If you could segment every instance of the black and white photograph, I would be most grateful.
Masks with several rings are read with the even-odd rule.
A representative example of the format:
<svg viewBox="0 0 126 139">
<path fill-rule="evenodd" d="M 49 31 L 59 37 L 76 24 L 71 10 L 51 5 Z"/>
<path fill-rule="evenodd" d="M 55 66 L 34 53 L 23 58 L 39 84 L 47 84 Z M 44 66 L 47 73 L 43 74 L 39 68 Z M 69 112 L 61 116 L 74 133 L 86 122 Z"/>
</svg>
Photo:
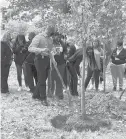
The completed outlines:
<svg viewBox="0 0 126 139">
<path fill-rule="evenodd" d="M 0 80 L 1 85 L 0 106 L 1 119 L 0 138 L 3 139 L 126 139 L 126 0 L 0 0 L 0 35 L 1 45 L 0 49 L 1 53 Z"/>
</svg>

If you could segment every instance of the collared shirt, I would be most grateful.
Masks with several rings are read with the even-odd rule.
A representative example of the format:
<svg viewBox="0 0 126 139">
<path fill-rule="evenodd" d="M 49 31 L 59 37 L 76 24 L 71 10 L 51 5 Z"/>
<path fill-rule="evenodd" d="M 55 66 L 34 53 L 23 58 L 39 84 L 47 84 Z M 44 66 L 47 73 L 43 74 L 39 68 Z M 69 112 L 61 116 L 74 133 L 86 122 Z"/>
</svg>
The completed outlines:
<svg viewBox="0 0 126 139">
<path fill-rule="evenodd" d="M 36 54 L 40 54 L 42 50 L 42 48 L 46 48 L 51 49 L 53 48 L 53 40 L 52 42 L 51 38 L 49 38 L 46 36 L 45 36 L 41 33 L 37 35 L 33 38 L 33 39 L 28 49 L 29 52 L 32 52 Z"/>
<path fill-rule="evenodd" d="M 117 55 L 119 55 L 119 53 L 124 49 L 122 48 L 121 50 L 117 49 Z"/>
</svg>

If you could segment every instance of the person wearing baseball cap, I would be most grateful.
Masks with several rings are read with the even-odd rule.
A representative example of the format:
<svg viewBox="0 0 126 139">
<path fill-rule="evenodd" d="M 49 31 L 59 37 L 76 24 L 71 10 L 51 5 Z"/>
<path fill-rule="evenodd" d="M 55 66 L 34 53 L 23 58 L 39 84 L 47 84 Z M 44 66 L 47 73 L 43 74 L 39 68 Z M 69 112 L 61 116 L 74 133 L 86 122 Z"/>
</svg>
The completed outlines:
<svg viewBox="0 0 126 139">
<path fill-rule="evenodd" d="M 54 34 L 56 30 L 55 27 L 51 26 L 48 26 L 46 32 L 46 34 L 44 35 L 41 33 L 40 33 L 34 37 L 28 49 L 29 51 L 30 52 L 35 53 L 35 66 L 37 70 L 37 74 L 38 80 L 35 91 L 33 94 L 32 98 L 34 99 L 38 99 L 41 100 L 41 101 L 44 106 L 48 106 L 47 98 L 46 93 L 46 81 L 48 76 L 50 65 L 49 51 L 53 48 L 53 43 L 52 38 L 51 38 L 53 34 Z"/>
</svg>

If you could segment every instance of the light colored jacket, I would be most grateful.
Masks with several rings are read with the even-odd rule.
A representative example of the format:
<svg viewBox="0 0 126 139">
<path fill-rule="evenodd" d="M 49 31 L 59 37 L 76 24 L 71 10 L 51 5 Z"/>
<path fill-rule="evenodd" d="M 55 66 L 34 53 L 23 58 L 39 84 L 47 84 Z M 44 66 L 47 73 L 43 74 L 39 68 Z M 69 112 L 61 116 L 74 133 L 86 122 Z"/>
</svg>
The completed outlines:
<svg viewBox="0 0 126 139">
<path fill-rule="evenodd" d="M 100 59 L 103 55 L 103 50 L 101 48 L 101 51 L 99 51 L 96 49 L 94 49 L 94 54 L 95 60 L 99 70 L 101 69 L 101 64 Z"/>
<path fill-rule="evenodd" d="M 44 51 L 46 54 L 45 48 L 48 48 L 50 51 L 53 47 L 53 43 L 52 39 L 46 36 L 45 36 L 41 33 L 37 35 L 33 38 L 33 39 L 28 49 L 28 51 L 36 54 L 37 55 L 42 53 L 42 51 L 44 56 Z"/>
</svg>

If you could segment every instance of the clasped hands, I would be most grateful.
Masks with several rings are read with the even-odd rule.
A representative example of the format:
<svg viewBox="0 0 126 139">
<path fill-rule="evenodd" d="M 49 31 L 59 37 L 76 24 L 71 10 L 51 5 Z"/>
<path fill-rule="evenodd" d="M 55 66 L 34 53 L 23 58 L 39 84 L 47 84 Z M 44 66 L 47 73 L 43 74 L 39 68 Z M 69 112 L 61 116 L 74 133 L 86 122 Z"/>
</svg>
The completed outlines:
<svg viewBox="0 0 126 139">
<path fill-rule="evenodd" d="M 41 52 L 39 53 L 43 56 L 48 56 L 50 52 L 51 51 L 47 48 L 42 48 Z"/>
</svg>

